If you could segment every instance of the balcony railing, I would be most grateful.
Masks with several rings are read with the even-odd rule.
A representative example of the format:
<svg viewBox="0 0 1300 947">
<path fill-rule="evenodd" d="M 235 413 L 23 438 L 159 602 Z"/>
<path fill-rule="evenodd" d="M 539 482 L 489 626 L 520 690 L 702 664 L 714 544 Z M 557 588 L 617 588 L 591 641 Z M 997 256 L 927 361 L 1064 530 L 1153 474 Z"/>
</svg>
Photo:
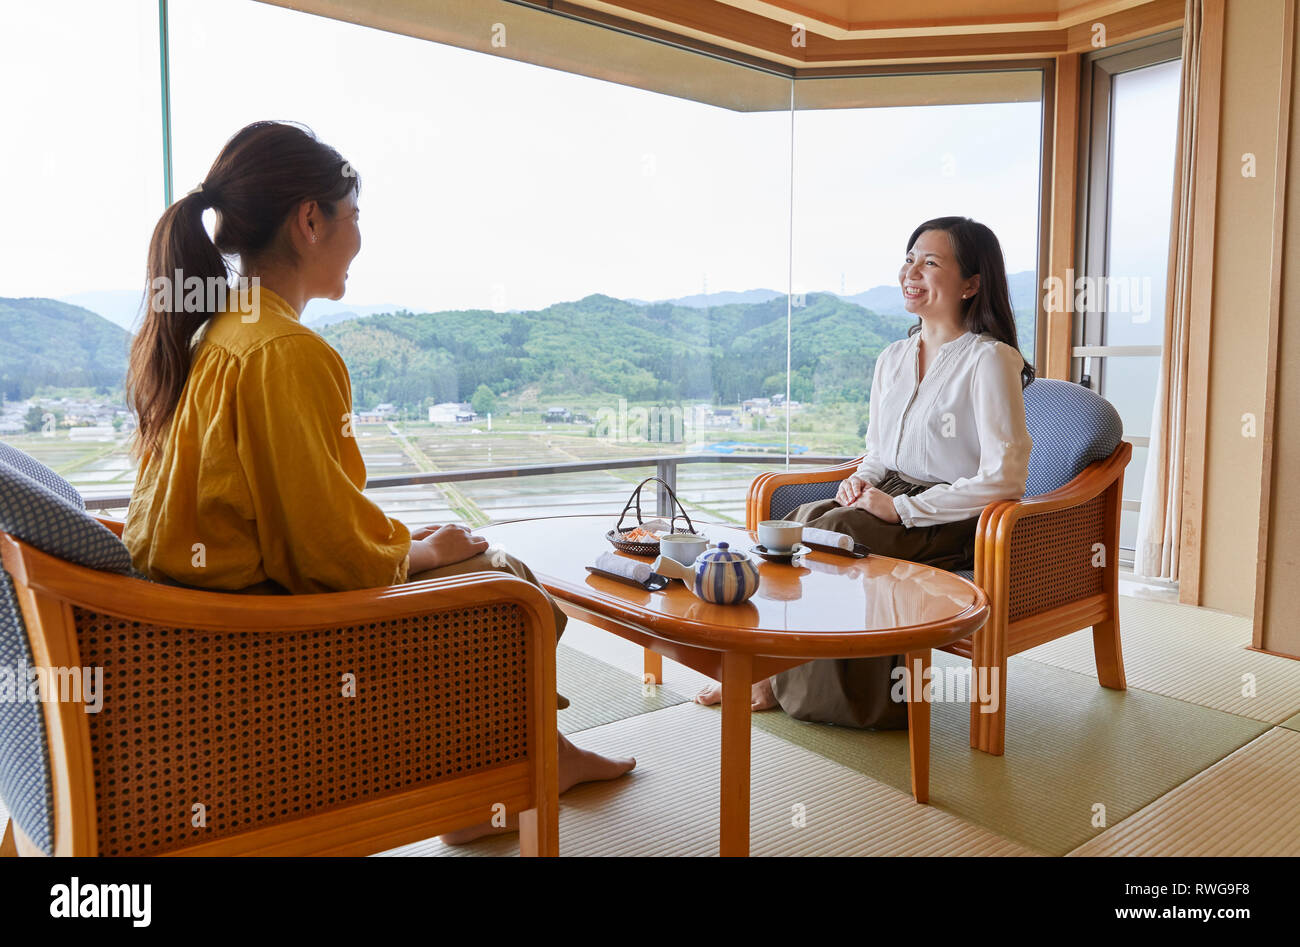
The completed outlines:
<svg viewBox="0 0 1300 947">
<path fill-rule="evenodd" d="M 676 492 L 678 466 L 683 464 L 722 463 L 761 465 L 766 464 L 830 466 L 846 462 L 852 458 L 843 456 L 805 455 L 790 456 L 763 454 L 691 454 L 687 455 L 662 455 L 515 467 L 493 467 L 372 477 L 367 481 L 366 490 L 402 486 L 504 479 L 654 466 L 657 476 Z M 119 495 L 85 497 L 86 507 L 91 510 L 105 510 L 125 508 L 129 503 L 130 495 Z M 666 516 L 672 513 L 667 491 L 659 485 L 656 491 L 656 516 Z"/>
</svg>

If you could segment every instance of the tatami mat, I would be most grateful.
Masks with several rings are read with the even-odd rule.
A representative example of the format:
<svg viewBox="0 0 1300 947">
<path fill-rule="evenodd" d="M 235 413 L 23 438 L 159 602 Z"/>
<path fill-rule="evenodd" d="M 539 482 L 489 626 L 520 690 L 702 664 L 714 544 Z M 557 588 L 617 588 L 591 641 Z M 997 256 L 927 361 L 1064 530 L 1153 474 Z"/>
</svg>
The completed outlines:
<svg viewBox="0 0 1300 947">
<path fill-rule="evenodd" d="M 719 786 L 720 716 L 690 702 L 651 714 L 642 714 L 582 734 L 574 741 L 585 748 L 615 755 L 630 753 L 637 757 L 637 769 L 616 781 L 578 786 L 561 797 L 560 854 L 624 856 L 716 855 Z M 908 796 L 764 732 L 754 731 L 753 735 L 751 852 L 755 855 L 1029 855 L 1028 849 L 931 806 L 918 805 Z M 384 853 L 390 855 L 510 855 L 518 853 L 518 835 L 513 833 L 451 848 L 434 839 Z"/>
<path fill-rule="evenodd" d="M 1120 595 L 1121 635 L 1127 686 L 1276 725 L 1300 711 L 1300 661 L 1246 650 L 1251 643 L 1251 620 L 1204 608 Z M 1091 631 L 1086 629 L 1022 653 L 1021 657 L 1095 677 L 1096 672 Z"/>
<path fill-rule="evenodd" d="M 1275 728 L 1070 854 L 1091 856 L 1114 855 L 1160 856 L 1300 856 L 1300 807 L 1295 806 L 1300 794 L 1300 733 L 1284 728 Z"/>
<path fill-rule="evenodd" d="M 570 700 L 570 706 L 557 714 L 558 730 L 567 735 L 635 715 L 655 711 L 683 702 L 688 699 L 666 686 L 652 688 L 648 694 L 639 676 L 624 671 L 562 642 L 557 648 L 557 690 Z M 565 637 L 570 637 L 566 628 Z"/>
<path fill-rule="evenodd" d="M 1300 731 L 1300 714 L 1298 714 L 1280 723 L 1279 726 L 1291 729 L 1291 730 Z"/>
<path fill-rule="evenodd" d="M 570 619 L 564 633 L 563 642 L 618 668 L 640 680 L 644 669 L 644 649 L 637 645 L 613 634 L 580 621 Z M 690 698 L 703 688 L 714 683 L 710 678 L 680 664 L 665 658 L 663 662 L 665 687 Z"/>
<path fill-rule="evenodd" d="M 1095 679 L 1017 657 L 1011 659 L 1008 675 L 1006 754 L 997 758 L 969 747 L 969 703 L 936 701 L 932 704 L 931 803 L 1045 854 L 1065 854 L 1101 832 L 1093 824 L 1096 805 L 1104 806 L 1106 824 L 1112 826 L 1269 729 L 1257 722 L 1138 690 L 1113 691 L 1098 686 Z M 903 791 L 909 786 L 907 731 L 865 731 L 797 721 L 778 710 L 754 714 L 755 726 Z M 935 666 L 968 668 L 968 661 L 936 651 Z"/>
</svg>

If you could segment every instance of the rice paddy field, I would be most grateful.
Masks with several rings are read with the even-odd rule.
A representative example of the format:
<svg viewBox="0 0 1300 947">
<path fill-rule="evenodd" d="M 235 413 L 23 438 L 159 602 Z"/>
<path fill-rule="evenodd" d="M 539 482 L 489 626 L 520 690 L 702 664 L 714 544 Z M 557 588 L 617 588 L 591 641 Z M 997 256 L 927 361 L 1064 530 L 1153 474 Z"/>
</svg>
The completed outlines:
<svg viewBox="0 0 1300 947">
<path fill-rule="evenodd" d="M 355 432 L 371 478 L 427 472 L 491 468 L 510 468 L 688 453 L 684 445 L 643 442 L 621 443 L 589 436 L 586 425 L 539 425 L 535 428 L 488 431 L 472 427 L 403 422 L 359 425 Z M 440 484 L 422 484 L 373 489 L 367 492 L 388 514 L 412 526 L 456 521 L 473 527 L 512 519 L 581 514 L 608 514 L 612 525 L 638 482 L 656 473 L 651 466 L 533 476 L 512 475 L 496 479 Z M 95 497 L 128 496 L 135 480 L 135 465 L 129 456 L 127 437 L 79 441 L 63 429 L 48 437 L 39 433 L 6 437 L 7 442 L 39 459 L 73 483 L 93 509 Z M 690 517 L 706 522 L 743 523 L 746 490 L 755 476 L 785 463 L 782 454 L 773 454 L 773 464 L 688 463 L 677 466 L 677 494 Z M 648 484 L 642 492 L 642 512 L 648 517 L 655 513 L 654 484 Z M 125 508 L 105 509 L 107 515 L 124 516 Z M 718 431 L 712 442 L 736 436 Z M 785 446 L 772 437 L 770 450 Z M 690 453 L 701 457 L 700 443 Z"/>
</svg>

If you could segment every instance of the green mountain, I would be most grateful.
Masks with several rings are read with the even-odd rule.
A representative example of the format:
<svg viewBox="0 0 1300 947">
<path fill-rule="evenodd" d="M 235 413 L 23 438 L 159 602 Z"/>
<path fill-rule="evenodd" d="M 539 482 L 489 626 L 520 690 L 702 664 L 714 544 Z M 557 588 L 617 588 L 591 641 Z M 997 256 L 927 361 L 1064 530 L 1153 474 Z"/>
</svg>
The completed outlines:
<svg viewBox="0 0 1300 947">
<path fill-rule="evenodd" d="M 6 400 L 19 400 L 29 397 L 41 386 L 107 388 L 115 391 L 122 386 L 125 376 L 130 335 L 122 328 L 87 309 L 45 298 L 0 298 L 0 390 Z"/>
<path fill-rule="evenodd" d="M 533 386 L 541 396 L 622 396 L 631 401 L 704 401 L 724 404 L 785 392 L 787 302 L 784 296 L 757 303 L 723 305 L 705 309 L 672 303 L 639 304 L 599 294 L 534 311 L 502 314 L 481 310 L 415 314 L 407 311 L 372 316 L 319 328 L 324 337 L 339 350 L 350 369 L 357 404 L 391 403 L 416 407 L 425 397 L 440 401 L 469 401 L 482 384 L 498 395 Z M 792 311 L 791 396 L 802 403 L 867 402 L 876 357 L 886 345 L 905 336 L 915 318 L 877 313 L 828 293 L 814 293 Z M 1028 330 L 1031 313 L 1018 314 L 1022 334 Z"/>
<path fill-rule="evenodd" d="M 671 302 L 640 304 L 598 294 L 534 311 L 503 313 L 481 310 L 412 313 L 403 309 L 316 327 L 342 355 L 351 372 L 356 406 L 387 402 L 414 409 L 430 402 L 470 401 L 482 385 L 499 395 L 529 390 L 543 397 L 624 397 L 633 402 L 707 402 L 723 404 L 786 392 L 786 296 L 703 308 Z M 8 400 L 29 397 L 39 386 L 121 388 L 125 374 L 129 334 L 86 309 L 49 299 L 0 299 L 0 388 Z M 912 316 L 877 312 L 829 293 L 812 293 L 793 309 L 790 394 L 798 402 L 866 404 L 876 357 L 886 345 L 906 335 Z M 1022 344 L 1030 338 L 1032 309 L 1016 313 Z"/>
</svg>

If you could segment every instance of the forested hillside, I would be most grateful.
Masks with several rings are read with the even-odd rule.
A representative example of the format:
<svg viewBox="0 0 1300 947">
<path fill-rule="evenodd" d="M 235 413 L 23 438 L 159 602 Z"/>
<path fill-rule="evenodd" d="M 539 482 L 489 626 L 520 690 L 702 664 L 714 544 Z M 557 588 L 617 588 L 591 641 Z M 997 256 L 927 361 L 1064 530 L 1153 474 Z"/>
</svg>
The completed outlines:
<svg viewBox="0 0 1300 947">
<path fill-rule="evenodd" d="M 45 298 L 0 298 L 0 390 L 6 400 L 20 400 L 30 397 L 40 386 L 106 388 L 113 391 L 121 388 L 125 375 L 130 335 L 125 330 L 87 309 Z"/>
<path fill-rule="evenodd" d="M 383 314 L 323 327 L 320 332 L 339 350 L 350 368 L 357 403 L 412 404 L 430 396 L 437 401 L 468 401 L 481 384 L 499 395 L 532 386 L 549 396 L 615 395 L 634 401 L 700 401 L 724 404 L 785 391 L 787 303 L 784 296 L 763 303 L 726 305 L 707 309 L 665 303 L 637 304 L 599 294 L 533 312 L 500 314 L 489 311 Z M 801 402 L 867 401 L 876 355 L 891 342 L 904 337 L 914 317 L 879 314 L 827 293 L 804 296 L 804 305 L 793 309 L 790 396 Z M 1018 315 L 1023 339 L 1029 329 L 1028 312 Z"/>
<path fill-rule="evenodd" d="M 349 365 L 357 407 L 387 402 L 412 410 L 433 402 L 469 401 L 482 385 L 499 397 L 528 389 L 547 398 L 624 397 L 630 402 L 706 402 L 724 405 L 785 392 L 787 297 L 754 303 L 735 303 L 707 308 L 670 303 L 638 304 L 600 294 L 534 311 L 498 314 L 487 310 L 378 314 L 317 327 Z M 123 329 L 85 309 L 51 299 L 0 299 L 0 377 L 7 400 L 27 398 L 40 386 L 122 388 L 129 337 Z M 880 313 L 827 293 L 807 294 L 792 311 L 791 395 L 794 400 L 815 404 L 866 403 L 876 357 L 887 344 L 905 336 L 913 316 Z M 1030 308 L 1016 313 L 1022 342 L 1029 338 Z"/>
</svg>

